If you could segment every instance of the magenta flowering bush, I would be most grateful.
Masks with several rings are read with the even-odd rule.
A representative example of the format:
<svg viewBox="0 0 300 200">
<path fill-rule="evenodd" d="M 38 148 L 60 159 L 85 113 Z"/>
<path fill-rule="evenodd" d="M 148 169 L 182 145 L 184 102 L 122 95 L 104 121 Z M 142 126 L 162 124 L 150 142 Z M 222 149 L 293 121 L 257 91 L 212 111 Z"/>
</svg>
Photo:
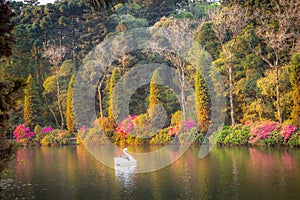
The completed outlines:
<svg viewBox="0 0 300 200">
<path fill-rule="evenodd" d="M 182 132 L 186 132 L 193 128 L 197 126 L 195 121 L 191 119 L 187 119 L 187 120 L 182 121 L 181 126 L 181 130 Z"/>
<path fill-rule="evenodd" d="M 197 126 L 196 122 L 192 119 L 186 119 L 188 120 L 178 121 L 176 125 L 169 128 L 169 135 L 171 136 L 178 135 L 182 133 L 188 132 L 189 131 L 193 128 L 197 127 Z"/>
<path fill-rule="evenodd" d="M 52 127 L 50 126 L 48 127 L 46 127 L 42 128 L 42 133 L 48 133 L 53 131 Z"/>
<path fill-rule="evenodd" d="M 134 126 L 135 128 L 134 122 L 133 120 L 137 118 L 136 114 L 135 116 L 129 116 L 126 118 L 120 123 L 119 124 L 115 130 L 115 131 L 118 135 L 124 137 L 122 138 L 127 138 L 127 135 L 132 133 L 134 130 Z"/>
<path fill-rule="evenodd" d="M 279 127 L 279 123 L 271 121 L 262 121 L 264 122 L 254 123 L 250 129 L 250 136 L 249 143 L 252 144 L 256 143 L 257 141 L 261 139 L 265 139 L 268 138 L 272 131 Z"/>
<path fill-rule="evenodd" d="M 36 134 L 32 131 L 31 131 L 29 127 L 27 127 L 23 124 L 19 125 L 18 125 L 14 131 L 14 137 L 18 143 L 22 143 L 27 144 L 30 139 L 31 138 Z"/>
<path fill-rule="evenodd" d="M 285 124 L 284 126 L 283 124 L 280 130 L 280 133 L 284 140 L 284 142 L 288 142 L 287 141 L 295 131 L 296 130 L 296 126 L 292 125 Z"/>
</svg>

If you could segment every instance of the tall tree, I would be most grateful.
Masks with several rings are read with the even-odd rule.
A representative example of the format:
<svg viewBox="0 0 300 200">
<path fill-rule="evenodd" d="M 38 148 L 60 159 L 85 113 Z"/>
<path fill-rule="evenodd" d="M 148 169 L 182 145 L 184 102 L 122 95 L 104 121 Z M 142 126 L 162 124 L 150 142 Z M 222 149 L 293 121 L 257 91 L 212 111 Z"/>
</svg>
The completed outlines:
<svg viewBox="0 0 300 200">
<path fill-rule="evenodd" d="M 46 49 L 43 56 L 49 58 L 50 63 L 53 65 L 53 72 L 55 77 L 56 83 L 56 90 L 57 104 L 60 115 L 60 128 L 63 129 L 64 127 L 64 116 L 61 101 L 61 93 L 60 78 L 62 75 L 59 66 L 62 62 L 62 61 L 65 56 L 67 52 L 66 48 L 62 46 L 61 47 L 57 47 L 53 46 Z"/>
<path fill-rule="evenodd" d="M 159 104 L 162 98 L 161 99 L 161 95 L 162 95 L 160 90 L 159 85 L 162 85 L 162 80 L 161 78 L 158 70 L 156 70 L 153 74 L 151 79 L 150 86 L 149 104 L 149 108 L 151 109 L 154 105 Z"/>
<path fill-rule="evenodd" d="M 196 113 L 198 117 L 198 126 L 200 127 L 201 131 L 201 132 L 205 132 L 208 130 L 209 122 L 209 105 L 208 94 L 208 90 L 204 81 L 203 76 L 199 70 L 200 69 L 196 69 L 195 80 L 195 88 L 196 108 Z"/>
<path fill-rule="evenodd" d="M 19 79 L 15 80 L 2 80 L 1 78 L 0 83 L 0 153 L 0 174 L 6 166 L 7 162 L 10 160 L 13 153 L 14 152 L 11 143 L 6 140 L 6 131 L 7 131 L 9 127 L 8 122 L 10 115 L 9 117 L 9 112 L 16 107 L 16 104 L 17 100 L 21 98 L 20 91 L 21 88 L 25 85 L 23 80 Z"/>
<path fill-rule="evenodd" d="M 151 49 L 152 53 L 157 54 L 163 58 L 167 61 L 171 62 L 176 69 L 178 76 L 178 80 L 180 87 L 180 97 L 182 112 L 182 116 L 185 121 L 186 117 L 186 81 L 186 77 L 188 62 L 180 57 L 186 52 L 190 49 L 183 49 L 184 45 L 181 45 L 186 43 L 186 37 L 188 36 L 192 39 L 194 36 L 193 21 L 186 19 L 182 20 L 166 20 L 164 25 L 162 27 L 166 26 L 168 30 L 171 30 L 174 34 L 169 38 L 170 31 L 162 30 L 162 34 L 168 39 L 169 44 L 172 51 L 169 51 L 159 45 L 159 41 L 153 41 L 151 45 Z"/>
<path fill-rule="evenodd" d="M 229 7 L 224 7 L 218 11 L 212 14 L 213 28 L 221 46 L 228 62 L 225 62 L 228 72 L 229 92 L 230 110 L 231 122 L 233 126 L 235 123 L 235 119 L 233 93 L 233 65 L 232 61 L 234 50 L 238 36 L 242 31 L 248 22 L 247 10 L 244 8 L 236 4 Z"/>
<path fill-rule="evenodd" d="M 38 88 L 34 80 L 31 75 L 29 75 L 27 81 L 27 85 L 25 89 L 24 90 L 24 121 L 26 126 L 30 126 L 32 128 L 36 125 L 41 124 L 41 116 L 40 118 L 42 111 L 41 106 L 42 104 L 39 93 Z"/>
<path fill-rule="evenodd" d="M 111 75 L 110 79 L 109 88 L 109 94 L 110 98 L 109 99 L 108 116 L 109 119 L 112 123 L 115 119 L 114 118 L 114 113 L 115 113 L 114 109 L 118 106 L 114 105 L 115 103 L 114 98 L 117 98 L 115 97 L 114 96 L 114 88 L 117 82 L 121 77 L 121 73 L 119 69 L 118 68 L 114 68 Z"/>
<path fill-rule="evenodd" d="M 12 18 L 15 15 L 9 6 L 9 2 L 4 0 L 0 0 L 0 56 L 10 56 L 12 53 L 12 45 L 15 41 L 15 39 L 12 33 L 15 24 L 13 23 Z"/>
<path fill-rule="evenodd" d="M 272 2 L 274 3 L 272 10 L 268 12 L 264 9 L 257 9 L 254 13 L 255 18 L 257 25 L 253 31 L 262 39 L 262 42 L 255 46 L 254 46 L 250 38 L 249 40 L 249 47 L 253 52 L 256 55 L 268 65 L 271 69 L 275 71 L 276 75 L 276 91 L 277 113 L 277 118 L 281 124 L 283 120 L 282 117 L 282 113 L 280 103 L 280 93 L 279 80 L 280 68 L 284 66 L 289 59 L 289 55 L 292 50 L 296 47 L 295 42 L 300 39 L 299 34 L 300 17 L 299 16 L 300 5 L 299 1 L 295 0 L 280 0 Z M 268 51 L 263 51 L 262 48 L 263 45 L 270 49 L 270 55 Z"/>
<path fill-rule="evenodd" d="M 67 99 L 66 116 L 66 123 L 68 131 L 72 132 L 73 134 L 76 131 L 75 126 L 75 124 L 73 112 L 73 87 L 75 80 L 75 75 L 72 75 L 72 76 L 69 83 L 68 90 Z"/>
<path fill-rule="evenodd" d="M 292 94 L 293 100 L 293 107 L 291 115 L 294 122 L 296 124 L 299 126 L 300 126 L 300 75 L 300 54 L 296 54 L 293 58 L 290 65 L 290 81 L 292 85 L 293 89 L 293 96 Z"/>
</svg>

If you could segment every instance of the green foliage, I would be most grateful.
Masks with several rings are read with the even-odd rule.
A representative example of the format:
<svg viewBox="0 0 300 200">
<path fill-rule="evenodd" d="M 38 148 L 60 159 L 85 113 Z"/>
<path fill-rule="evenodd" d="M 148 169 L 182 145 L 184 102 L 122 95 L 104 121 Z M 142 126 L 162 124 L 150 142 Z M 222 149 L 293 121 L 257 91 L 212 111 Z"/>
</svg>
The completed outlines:
<svg viewBox="0 0 300 200">
<path fill-rule="evenodd" d="M 295 132 L 290 138 L 287 143 L 288 143 L 289 146 L 298 146 L 299 148 L 300 144 L 300 130 L 299 130 Z"/>
<path fill-rule="evenodd" d="M 72 76 L 69 83 L 67 99 L 66 116 L 66 123 L 68 131 L 75 133 L 74 132 L 76 131 L 74 118 L 73 109 L 73 87 L 75 79 L 75 75 L 72 75 Z"/>
<path fill-rule="evenodd" d="M 96 125 L 96 126 L 92 127 L 94 128 L 89 129 L 83 140 L 85 144 L 106 144 L 110 143 L 110 142 L 103 132 L 100 127 Z"/>
<path fill-rule="evenodd" d="M 235 125 L 237 126 L 224 126 L 221 130 L 216 133 L 218 137 L 217 138 L 216 140 L 217 144 L 224 145 L 247 145 L 250 137 L 249 127 L 240 125 Z"/>
<path fill-rule="evenodd" d="M 193 140 L 193 143 L 196 144 L 203 144 L 203 143 L 205 139 L 205 135 L 203 133 L 199 133 L 199 130 L 198 132 L 195 136 Z"/>
<path fill-rule="evenodd" d="M 193 17 L 193 13 L 184 11 L 183 11 L 178 14 L 174 16 L 178 19 L 183 19 L 187 18 L 192 19 Z"/>
<path fill-rule="evenodd" d="M 12 18 L 15 14 L 9 6 L 10 2 L 4 0 L 0 0 L 0 56 L 10 56 L 12 53 L 12 45 L 15 41 L 15 39 L 12 33 L 12 31 L 15 25 L 12 20 Z"/>
<path fill-rule="evenodd" d="M 172 115 L 171 122 L 171 126 L 175 126 L 175 125 L 179 124 L 182 119 L 181 111 L 177 111 Z"/>
<path fill-rule="evenodd" d="M 103 117 L 102 119 L 100 118 L 95 122 L 100 124 L 101 129 L 107 137 L 112 137 L 114 133 L 115 127 L 114 122 L 112 121 L 107 117 Z M 95 126 L 97 125 L 96 123 Z"/>
<path fill-rule="evenodd" d="M 293 121 L 296 125 L 300 126 L 300 75 L 299 77 L 300 71 L 300 54 L 295 54 L 290 64 L 290 81 L 293 89 L 292 93 L 293 105 L 291 115 L 291 117 Z"/>
<path fill-rule="evenodd" d="M 217 38 L 214 31 L 213 30 L 213 24 L 210 22 L 204 22 L 198 29 L 197 34 L 195 39 L 205 50 L 209 52 L 213 59 L 214 60 L 218 58 L 221 51 L 221 46 L 218 44 L 217 39 Z"/>
<path fill-rule="evenodd" d="M 114 96 L 115 95 L 119 95 L 114 92 L 114 88 L 117 82 L 120 78 L 121 77 L 121 73 L 119 69 L 115 68 L 114 68 L 111 75 L 110 79 L 109 88 L 109 102 L 108 113 L 108 117 L 110 121 L 114 121 L 114 113 L 115 115 L 117 111 L 115 109 L 119 106 L 114 104 L 117 103 L 113 100 L 118 97 Z"/>
<path fill-rule="evenodd" d="M 159 104 L 162 98 L 162 95 L 160 91 L 159 90 L 159 85 L 162 85 L 162 79 L 159 74 L 159 72 L 157 69 L 153 74 L 151 79 L 150 86 L 149 103 L 149 108 L 152 108 L 154 105 Z"/>
<path fill-rule="evenodd" d="M 31 75 L 30 75 L 27 80 L 27 85 L 25 89 L 24 90 L 24 121 L 26 126 L 34 127 L 35 125 L 40 124 L 41 124 L 42 120 L 40 116 L 40 115 L 42 112 L 42 107 L 41 109 L 42 102 L 40 98 L 39 92 L 34 79 L 33 79 Z"/>
<path fill-rule="evenodd" d="M 198 118 L 198 126 L 200 127 L 201 131 L 201 132 L 205 132 L 208 130 L 209 122 L 209 105 L 208 94 L 208 90 L 204 81 L 203 76 L 199 70 L 197 68 L 195 76 L 195 87 L 196 107 L 196 111 Z"/>
<path fill-rule="evenodd" d="M 116 27 L 116 31 L 119 32 L 123 32 L 127 30 L 130 30 L 136 28 L 148 27 L 149 25 L 147 20 L 143 18 L 137 18 L 130 15 L 124 15 L 120 17 L 122 18 L 121 19 L 118 26 Z"/>
<path fill-rule="evenodd" d="M 152 145 L 164 145 L 171 141 L 171 138 L 169 132 L 169 128 L 165 128 L 160 131 L 151 139 L 149 143 Z"/>
</svg>

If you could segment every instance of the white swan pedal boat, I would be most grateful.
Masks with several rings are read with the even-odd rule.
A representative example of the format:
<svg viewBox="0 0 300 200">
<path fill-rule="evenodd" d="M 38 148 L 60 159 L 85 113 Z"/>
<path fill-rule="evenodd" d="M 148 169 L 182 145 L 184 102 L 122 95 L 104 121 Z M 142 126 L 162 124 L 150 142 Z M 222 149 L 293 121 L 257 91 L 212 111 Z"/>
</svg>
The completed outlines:
<svg viewBox="0 0 300 200">
<path fill-rule="evenodd" d="M 114 158 L 114 162 L 115 166 L 129 166 L 136 165 L 137 163 L 137 161 L 133 158 L 134 157 L 127 152 L 127 150 L 129 149 L 125 148 L 123 150 L 124 155 L 117 157 Z"/>
</svg>

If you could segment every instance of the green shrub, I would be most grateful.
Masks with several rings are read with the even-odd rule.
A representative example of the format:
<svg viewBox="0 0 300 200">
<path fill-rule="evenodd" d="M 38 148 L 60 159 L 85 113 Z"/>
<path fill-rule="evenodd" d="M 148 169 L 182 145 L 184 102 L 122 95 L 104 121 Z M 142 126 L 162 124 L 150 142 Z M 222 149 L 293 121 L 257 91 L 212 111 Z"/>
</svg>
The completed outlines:
<svg viewBox="0 0 300 200">
<path fill-rule="evenodd" d="M 150 144 L 157 145 L 163 145 L 168 143 L 171 139 L 169 132 L 169 128 L 164 128 L 166 129 L 163 129 L 150 140 Z"/>
<path fill-rule="evenodd" d="M 230 126 L 223 126 L 223 128 L 215 133 L 217 137 L 216 138 L 216 143 L 221 145 L 224 144 L 224 141 L 227 136 L 228 135 L 229 135 L 231 129 Z"/>
<path fill-rule="evenodd" d="M 264 143 L 264 144 L 269 146 L 280 145 L 284 144 L 284 140 L 281 134 L 280 135 L 280 131 L 278 128 L 276 129 L 269 134 L 268 138 L 262 139 L 262 143 Z"/>
<path fill-rule="evenodd" d="M 287 143 L 289 146 L 300 146 L 300 130 L 299 130 L 295 132 L 294 133 L 290 138 Z"/>
<path fill-rule="evenodd" d="M 217 136 L 216 140 L 217 144 L 223 145 L 244 145 L 248 144 L 248 141 L 250 137 L 249 128 L 250 127 L 239 125 L 237 125 L 233 127 L 231 126 L 224 126 L 221 130 L 217 132 Z"/>
<path fill-rule="evenodd" d="M 110 143 L 110 141 L 107 137 L 107 136 L 103 134 L 103 132 L 99 126 L 94 126 L 93 128 L 89 129 L 87 133 L 84 138 L 84 142 L 87 144 L 106 144 Z"/>
</svg>

